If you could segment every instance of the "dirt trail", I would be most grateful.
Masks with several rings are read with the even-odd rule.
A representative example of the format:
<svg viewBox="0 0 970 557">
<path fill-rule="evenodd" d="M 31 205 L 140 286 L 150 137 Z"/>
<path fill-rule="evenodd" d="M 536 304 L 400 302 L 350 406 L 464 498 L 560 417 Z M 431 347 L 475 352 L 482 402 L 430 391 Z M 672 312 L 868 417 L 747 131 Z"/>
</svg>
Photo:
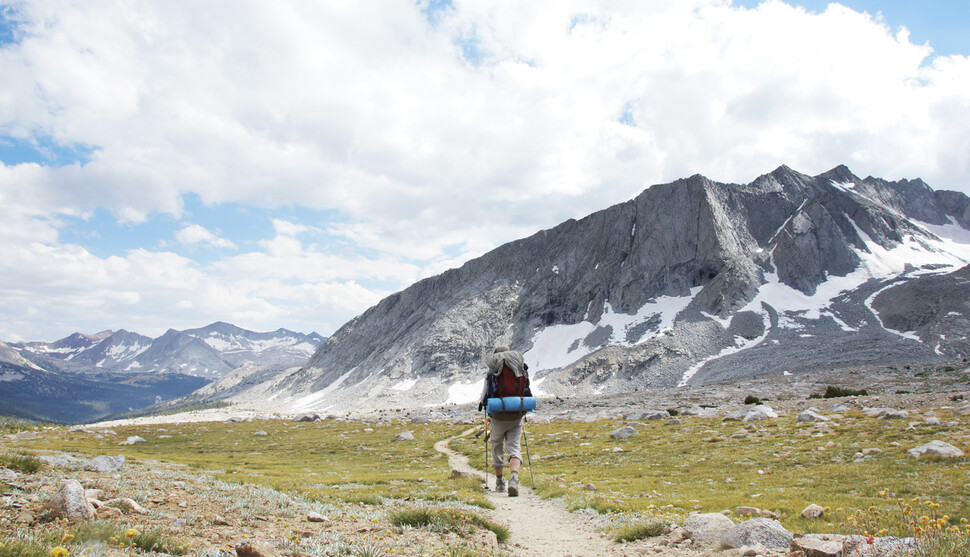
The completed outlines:
<svg viewBox="0 0 970 557">
<path fill-rule="evenodd" d="M 625 556 L 644 555 L 648 546 L 653 545 L 647 542 L 619 545 L 594 530 L 591 524 L 580 515 L 574 515 L 551 501 L 542 499 L 525 486 L 530 483 L 528 473 L 523 465 L 520 496 L 515 498 L 489 490 L 486 497 L 497 507 L 492 518 L 508 527 L 511 534 L 506 547 L 516 556 L 562 557 L 598 556 Z M 455 438 L 470 435 L 480 427 L 474 427 L 456 436 L 447 438 L 435 444 L 435 450 L 448 456 L 452 469 L 484 480 L 484 473 L 469 466 L 467 457 L 451 450 L 447 444 Z M 490 483 L 495 479 L 490 474 Z"/>
</svg>

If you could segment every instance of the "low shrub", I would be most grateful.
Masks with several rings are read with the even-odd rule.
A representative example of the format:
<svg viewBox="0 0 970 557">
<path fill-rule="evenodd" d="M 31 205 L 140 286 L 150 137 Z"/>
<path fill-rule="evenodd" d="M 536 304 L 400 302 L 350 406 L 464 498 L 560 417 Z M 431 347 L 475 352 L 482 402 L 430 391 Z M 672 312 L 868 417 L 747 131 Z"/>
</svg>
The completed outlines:
<svg viewBox="0 0 970 557">
<path fill-rule="evenodd" d="M 400 511 L 390 514 L 388 518 L 391 523 L 398 526 L 409 526 L 417 528 L 427 528 L 433 531 L 446 532 L 454 532 L 460 535 L 470 535 L 472 525 L 493 531 L 500 543 L 506 541 L 509 536 L 509 531 L 504 527 L 488 520 L 478 514 L 457 509 L 450 508 L 432 509 L 426 508 L 424 509 L 413 509 Z"/>
<path fill-rule="evenodd" d="M 757 397 L 753 395 L 749 395 L 744 399 L 744 403 L 745 405 L 749 405 L 753 404 L 756 405 L 761 403 L 761 400 Z"/>
<path fill-rule="evenodd" d="M 0 455 L 0 467 L 2 467 L 25 473 L 35 473 L 42 467 L 43 463 L 39 458 L 28 455 Z"/>
<path fill-rule="evenodd" d="M 831 385 L 826 387 L 825 391 L 821 393 L 814 393 L 808 397 L 814 399 L 829 398 L 836 398 L 854 396 L 866 396 L 870 393 L 865 389 L 853 389 L 834 386 Z"/>
<path fill-rule="evenodd" d="M 635 541 L 650 537 L 660 536 L 665 534 L 670 531 L 670 526 L 665 521 L 657 519 L 639 522 L 620 527 L 613 531 L 612 534 L 614 541 L 618 543 Z"/>
</svg>

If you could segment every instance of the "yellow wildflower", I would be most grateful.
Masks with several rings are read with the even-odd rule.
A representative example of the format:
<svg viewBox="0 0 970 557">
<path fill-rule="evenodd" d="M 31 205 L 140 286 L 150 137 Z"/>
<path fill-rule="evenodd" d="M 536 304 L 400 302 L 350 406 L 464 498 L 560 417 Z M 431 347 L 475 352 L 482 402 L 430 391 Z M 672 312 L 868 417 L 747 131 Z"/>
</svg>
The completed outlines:
<svg viewBox="0 0 970 557">
<path fill-rule="evenodd" d="M 126 532 L 126 536 L 129 538 L 133 538 L 141 534 L 140 533 L 137 529 L 131 528 L 133 529 L 128 529 Z"/>
<path fill-rule="evenodd" d="M 61 546 L 57 546 L 50 551 L 50 557 L 64 557 L 70 554 L 68 550 Z"/>
</svg>

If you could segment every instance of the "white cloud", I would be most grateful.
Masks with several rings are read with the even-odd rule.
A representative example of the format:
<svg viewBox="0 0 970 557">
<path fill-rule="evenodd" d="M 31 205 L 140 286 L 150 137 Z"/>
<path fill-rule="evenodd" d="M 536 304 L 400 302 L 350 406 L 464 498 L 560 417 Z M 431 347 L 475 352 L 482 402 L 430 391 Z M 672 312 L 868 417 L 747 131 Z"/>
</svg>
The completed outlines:
<svg viewBox="0 0 970 557">
<path fill-rule="evenodd" d="M 125 300 L 159 315 L 152 325 L 181 316 L 166 312 L 178 305 L 200 319 L 291 319 L 328 332 L 389 290 L 468 259 L 498 244 L 629 198 L 647 185 L 700 173 L 719 180 L 745 182 L 783 163 L 812 174 L 846 162 L 856 173 L 895 179 L 920 176 L 937 188 L 968 190 L 970 137 L 970 59 L 964 56 L 932 57 L 929 47 L 911 44 L 905 32 L 833 3 L 818 16 L 773 0 L 752 9 L 735 8 L 726 0 L 504 3 L 458 0 L 429 23 L 415 3 L 329 5 L 297 2 L 236 3 L 231 10 L 187 1 L 112 6 L 54 0 L 18 5 L 25 24 L 22 42 L 0 47 L 0 75 L 6 76 L 0 102 L 0 136 L 49 138 L 54 144 L 92 148 L 89 162 L 58 167 L 34 164 L 0 165 L 0 200 L 11 217 L 0 225 L 0 246 L 19 247 L 21 264 L 40 266 L 35 272 L 18 271 L 9 292 L 64 301 L 69 309 L 111 292 L 130 292 L 103 326 L 123 323 Z M 206 204 L 230 203 L 263 208 L 307 207 L 340 215 L 335 221 L 301 225 L 282 216 L 273 222 L 276 236 L 261 239 L 254 250 L 200 265 L 189 254 L 132 252 L 101 258 L 58 239 L 62 218 L 104 208 L 134 227 L 160 213 L 183 219 L 185 193 L 194 193 Z M 56 316 L 49 327 L 14 319 L 0 325 L 0 338 L 24 330 L 80 329 L 83 315 L 52 302 L 42 309 Z M 192 224 L 177 232 L 180 245 L 238 248 L 242 240 Z M 172 283 L 152 282 L 136 275 L 138 265 L 174 265 Z M 78 298 L 62 300 L 47 283 L 67 283 Z M 464 59 L 461 44 L 473 40 L 480 59 Z M 4 309 L 17 316 L 25 307 L 7 294 Z M 338 248 L 321 238 L 338 238 Z"/>
<path fill-rule="evenodd" d="M 194 224 L 183 228 L 176 233 L 176 239 L 182 244 L 190 246 L 197 246 L 202 245 L 216 248 L 237 249 L 235 244 L 230 240 L 218 236 L 200 225 Z"/>
</svg>

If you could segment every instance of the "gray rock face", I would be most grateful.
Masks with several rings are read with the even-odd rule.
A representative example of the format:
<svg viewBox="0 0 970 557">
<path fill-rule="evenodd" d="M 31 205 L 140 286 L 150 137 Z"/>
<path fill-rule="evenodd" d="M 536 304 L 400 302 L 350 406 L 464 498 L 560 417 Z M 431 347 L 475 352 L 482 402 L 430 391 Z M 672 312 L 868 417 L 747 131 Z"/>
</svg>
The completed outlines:
<svg viewBox="0 0 970 557">
<path fill-rule="evenodd" d="M 866 302 L 895 279 L 875 279 L 837 297 L 819 318 L 808 318 L 792 310 L 785 315 L 769 299 L 749 306 L 764 285 L 781 283 L 811 296 L 824 281 L 854 273 L 863 255 L 909 242 L 933 253 L 937 238 L 907 217 L 938 224 L 966 221 L 967 204 L 959 194 L 938 195 L 920 181 L 888 182 L 873 178 L 859 179 L 843 166 L 813 178 L 783 166 L 744 185 L 720 183 L 698 176 L 650 187 L 633 199 L 502 246 L 457 268 L 423 280 L 390 296 L 341 327 L 302 368 L 262 383 L 295 398 L 329 389 L 315 404 L 338 412 L 361 407 L 414 406 L 471 401 L 472 385 L 481 383 L 484 357 L 499 343 L 529 355 L 533 376 L 542 378 L 541 390 L 555 395 L 613 393 L 726 380 L 878 362 L 936 360 L 935 346 L 902 339 L 874 321 Z M 582 331 L 565 341 L 545 334 L 571 325 Z M 887 312 L 883 322 L 895 323 Z M 830 349 L 819 352 L 820 341 Z"/>
<path fill-rule="evenodd" d="M 627 426 L 619 428 L 610 433 L 610 438 L 614 440 L 622 440 L 638 434 L 638 432 L 633 427 Z"/>
<path fill-rule="evenodd" d="M 683 527 L 689 534 L 691 539 L 696 543 L 701 544 L 720 544 L 725 534 L 731 530 L 735 525 L 733 521 L 727 517 L 719 513 L 702 513 L 690 515 L 685 521 Z"/>
<path fill-rule="evenodd" d="M 45 506 L 54 517 L 72 521 L 95 519 L 95 510 L 85 497 L 85 491 L 78 480 L 65 480 L 51 499 Z"/>
<path fill-rule="evenodd" d="M 778 521 L 761 518 L 755 518 L 736 525 L 723 536 L 723 545 L 729 548 L 739 548 L 743 546 L 755 546 L 760 545 L 769 549 L 788 549 L 793 539 L 793 534 L 785 529 Z"/>
<path fill-rule="evenodd" d="M 805 410 L 798 415 L 796 422 L 810 422 L 825 421 L 829 421 L 829 418 L 821 415 L 814 411 L 809 410 Z"/>
</svg>

